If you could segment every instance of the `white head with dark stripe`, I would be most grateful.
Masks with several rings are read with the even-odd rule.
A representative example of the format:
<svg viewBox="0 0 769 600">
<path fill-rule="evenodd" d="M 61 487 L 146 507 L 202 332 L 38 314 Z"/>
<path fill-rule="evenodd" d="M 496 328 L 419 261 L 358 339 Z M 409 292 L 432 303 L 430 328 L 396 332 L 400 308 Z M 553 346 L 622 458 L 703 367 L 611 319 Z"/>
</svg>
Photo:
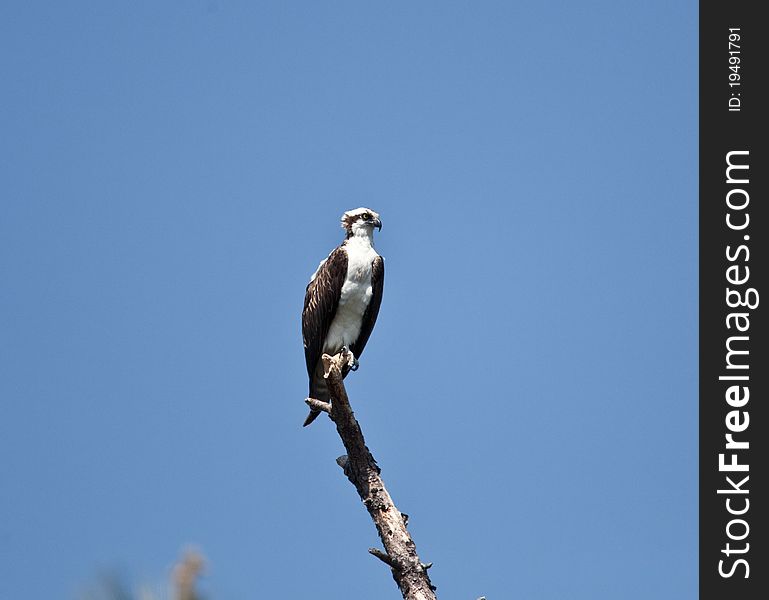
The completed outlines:
<svg viewBox="0 0 769 600">
<path fill-rule="evenodd" d="M 373 238 L 373 228 L 381 230 L 382 224 L 378 213 L 368 208 L 361 207 L 359 208 L 347 211 L 341 216 L 341 225 L 346 231 L 348 239 L 352 237 L 365 237 L 371 239 Z"/>
</svg>

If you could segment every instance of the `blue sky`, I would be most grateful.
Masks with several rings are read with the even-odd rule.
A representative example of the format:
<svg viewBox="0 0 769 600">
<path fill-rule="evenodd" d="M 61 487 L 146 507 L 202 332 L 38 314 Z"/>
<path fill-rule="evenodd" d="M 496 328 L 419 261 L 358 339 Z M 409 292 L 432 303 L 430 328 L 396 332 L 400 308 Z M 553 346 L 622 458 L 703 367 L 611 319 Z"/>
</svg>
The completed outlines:
<svg viewBox="0 0 769 600">
<path fill-rule="evenodd" d="M 3 197 L 0 224 L 0 482 L 0 598 L 76 598 L 105 571 L 119 571 L 133 582 L 163 582 L 183 546 L 197 543 L 211 563 L 202 587 L 212 600 L 249 597 L 390 599 L 398 594 L 387 570 L 365 550 L 379 541 L 365 511 L 334 461 L 343 449 L 327 418 L 304 430 L 306 382 L 299 323 L 305 283 L 321 259 L 342 239 L 337 219 L 345 209 L 366 205 L 381 213 L 384 226 L 376 245 L 387 260 L 385 296 L 377 327 L 347 390 L 395 502 L 411 516 L 410 529 L 443 599 L 686 599 L 697 594 L 697 6 L 696 2 L 265 3 L 201 0 L 189 2 L 6 2 L 0 9 L 0 177 Z"/>
</svg>

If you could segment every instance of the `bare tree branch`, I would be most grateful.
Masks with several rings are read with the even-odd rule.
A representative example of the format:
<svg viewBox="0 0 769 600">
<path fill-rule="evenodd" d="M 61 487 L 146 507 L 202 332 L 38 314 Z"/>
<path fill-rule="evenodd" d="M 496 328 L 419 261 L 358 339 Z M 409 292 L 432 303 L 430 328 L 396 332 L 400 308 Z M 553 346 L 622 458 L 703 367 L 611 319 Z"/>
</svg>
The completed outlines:
<svg viewBox="0 0 769 600">
<path fill-rule="evenodd" d="M 309 407 L 319 411 L 324 412 L 330 414 L 331 410 L 331 404 L 323 401 L 312 398 L 306 398 L 305 402 Z"/>
<path fill-rule="evenodd" d="M 417 555 L 415 545 L 406 527 L 408 516 L 398 511 L 383 483 L 378 465 L 366 445 L 361 429 L 352 411 L 343 381 L 342 374 L 344 365 L 348 365 L 351 358 L 348 352 L 344 350 L 333 357 L 324 354 L 322 358 L 331 398 L 330 411 L 326 410 L 325 403 L 314 399 L 307 399 L 307 403 L 314 408 L 328 412 L 347 451 L 347 456 L 336 460 L 354 486 L 373 521 L 386 552 L 373 548 L 369 552 L 390 566 L 393 576 L 405 600 L 436 600 L 436 594 L 427 571 L 432 564 L 422 563 Z"/>
<path fill-rule="evenodd" d="M 379 559 L 392 568 L 397 568 L 397 566 L 387 554 L 381 550 L 372 547 L 368 549 L 369 553 Z"/>
</svg>

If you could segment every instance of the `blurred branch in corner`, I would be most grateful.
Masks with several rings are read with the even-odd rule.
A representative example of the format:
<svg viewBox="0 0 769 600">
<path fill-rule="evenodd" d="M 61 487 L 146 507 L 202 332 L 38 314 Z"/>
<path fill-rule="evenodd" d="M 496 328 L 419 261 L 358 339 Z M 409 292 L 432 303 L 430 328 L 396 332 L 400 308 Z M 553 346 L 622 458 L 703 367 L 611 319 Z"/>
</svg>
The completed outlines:
<svg viewBox="0 0 769 600">
<path fill-rule="evenodd" d="M 175 589 L 174 600 L 204 600 L 196 591 L 196 583 L 199 577 L 203 574 L 205 567 L 205 558 L 200 552 L 194 549 L 188 549 L 174 568 L 173 575 L 173 580 Z"/>
<path fill-rule="evenodd" d="M 172 569 L 170 581 L 154 584 L 147 582 L 131 583 L 128 577 L 116 570 L 104 572 L 99 575 L 94 583 L 86 587 L 78 596 L 78 600 L 207 600 L 206 596 L 199 593 L 197 589 L 197 583 L 200 577 L 205 573 L 206 561 L 202 553 L 194 548 L 187 548 Z"/>
</svg>

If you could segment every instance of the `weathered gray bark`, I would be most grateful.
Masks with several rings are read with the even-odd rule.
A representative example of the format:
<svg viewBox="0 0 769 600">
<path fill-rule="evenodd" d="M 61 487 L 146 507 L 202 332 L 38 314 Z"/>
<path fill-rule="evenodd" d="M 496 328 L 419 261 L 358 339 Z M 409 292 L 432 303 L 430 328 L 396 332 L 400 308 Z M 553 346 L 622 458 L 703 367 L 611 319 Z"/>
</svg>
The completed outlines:
<svg viewBox="0 0 769 600">
<path fill-rule="evenodd" d="M 310 407 L 330 414 L 348 454 L 337 459 L 345 474 L 355 487 L 374 523 L 386 552 L 371 547 L 369 552 L 390 566 L 393 577 L 405 600 L 436 600 L 436 594 L 427 571 L 431 565 L 422 563 L 417 555 L 415 545 L 407 529 L 408 516 L 399 512 L 383 483 L 378 465 L 366 445 L 359 425 L 353 414 L 342 378 L 342 370 L 350 358 L 349 354 L 343 351 L 333 357 L 324 354 L 322 358 L 332 402 L 328 403 L 309 398 L 305 401 Z"/>
</svg>

